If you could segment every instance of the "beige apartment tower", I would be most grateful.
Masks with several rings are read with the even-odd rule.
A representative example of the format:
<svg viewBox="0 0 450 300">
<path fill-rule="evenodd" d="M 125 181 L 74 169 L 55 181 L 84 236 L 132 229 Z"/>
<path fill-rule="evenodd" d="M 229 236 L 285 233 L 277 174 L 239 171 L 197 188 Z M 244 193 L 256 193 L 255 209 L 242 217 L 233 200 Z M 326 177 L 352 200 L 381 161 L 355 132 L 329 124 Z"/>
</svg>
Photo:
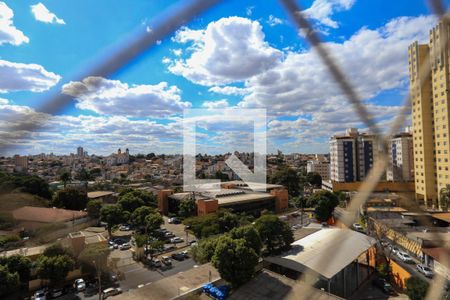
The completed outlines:
<svg viewBox="0 0 450 300">
<path fill-rule="evenodd" d="M 449 25 L 442 23 L 430 30 L 429 44 L 421 45 L 415 42 L 408 47 L 409 58 L 410 90 L 412 109 L 412 114 L 415 187 L 417 200 L 423 201 L 427 208 L 440 208 L 440 190 L 450 183 L 449 161 L 450 157 L 449 128 L 449 97 L 450 87 L 449 81 L 450 75 L 449 54 L 449 47 L 444 45 L 444 40 L 449 38 Z"/>
</svg>

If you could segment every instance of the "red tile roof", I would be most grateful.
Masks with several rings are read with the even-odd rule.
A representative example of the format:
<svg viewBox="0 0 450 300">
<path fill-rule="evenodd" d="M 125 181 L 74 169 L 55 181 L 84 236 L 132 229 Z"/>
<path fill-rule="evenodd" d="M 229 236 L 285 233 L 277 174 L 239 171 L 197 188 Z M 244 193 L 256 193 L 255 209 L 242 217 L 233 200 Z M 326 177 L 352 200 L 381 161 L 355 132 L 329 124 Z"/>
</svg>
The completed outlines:
<svg viewBox="0 0 450 300">
<path fill-rule="evenodd" d="M 36 207 L 28 206 L 23 207 L 13 211 L 13 216 L 16 220 L 25 221 L 30 221 L 46 223 L 62 222 L 66 222 L 75 219 L 79 219 L 87 216 L 87 212 L 55 208 Z"/>
</svg>

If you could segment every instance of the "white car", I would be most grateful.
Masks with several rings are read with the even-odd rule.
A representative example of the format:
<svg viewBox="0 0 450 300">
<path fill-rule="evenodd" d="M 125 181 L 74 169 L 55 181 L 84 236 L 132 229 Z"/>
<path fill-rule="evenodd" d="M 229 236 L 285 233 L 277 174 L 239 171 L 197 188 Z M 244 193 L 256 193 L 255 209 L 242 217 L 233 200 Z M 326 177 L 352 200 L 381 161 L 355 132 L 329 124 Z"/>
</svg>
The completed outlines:
<svg viewBox="0 0 450 300">
<path fill-rule="evenodd" d="M 130 231 L 131 230 L 130 226 L 126 225 L 123 225 L 118 228 L 122 231 Z"/>
<path fill-rule="evenodd" d="M 418 264 L 416 267 L 419 272 L 425 275 L 425 276 L 430 278 L 434 276 L 433 270 L 427 266 L 422 264 Z"/>
<path fill-rule="evenodd" d="M 131 248 L 131 245 L 129 243 L 125 243 L 119 246 L 120 251 L 121 250 L 126 250 Z"/>
<path fill-rule="evenodd" d="M 410 255 L 405 252 L 401 251 L 400 250 L 397 254 L 397 255 L 403 262 L 408 263 L 414 263 L 414 261 Z"/>
<path fill-rule="evenodd" d="M 354 230 L 359 231 L 364 231 L 364 228 L 358 223 L 354 223 L 352 226 Z"/>
<path fill-rule="evenodd" d="M 86 289 L 86 285 L 85 281 L 81 278 L 80 279 L 76 279 L 74 283 L 74 286 L 78 292 L 83 291 Z"/>
<path fill-rule="evenodd" d="M 175 238 L 171 238 L 170 241 L 172 243 L 180 243 L 184 241 L 182 238 L 178 237 L 173 237 Z"/>
<path fill-rule="evenodd" d="M 43 290 L 40 290 L 36 291 L 33 298 L 36 300 L 45 300 L 46 298 L 46 292 Z"/>
</svg>

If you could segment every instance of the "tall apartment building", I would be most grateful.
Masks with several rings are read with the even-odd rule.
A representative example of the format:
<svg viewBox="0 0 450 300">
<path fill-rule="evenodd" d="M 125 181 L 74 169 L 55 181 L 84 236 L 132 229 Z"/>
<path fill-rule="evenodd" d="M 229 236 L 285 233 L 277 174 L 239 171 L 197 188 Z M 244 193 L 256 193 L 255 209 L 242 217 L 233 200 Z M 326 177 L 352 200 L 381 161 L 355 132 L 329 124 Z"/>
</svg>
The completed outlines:
<svg viewBox="0 0 450 300">
<path fill-rule="evenodd" d="M 408 132 L 404 132 L 396 135 L 392 137 L 389 143 L 389 154 L 390 162 L 387 171 L 386 179 L 389 181 L 414 181 L 414 164 L 413 145 L 413 141 L 412 134 Z"/>
<path fill-rule="evenodd" d="M 80 157 L 84 157 L 84 151 L 83 147 L 79 146 L 78 148 L 77 146 L 77 156 Z"/>
<path fill-rule="evenodd" d="M 363 180 L 372 166 L 374 157 L 374 139 L 371 135 L 359 133 L 357 129 L 353 128 L 349 128 L 344 135 L 337 135 L 332 137 L 330 143 L 330 177 L 331 181 L 342 182 L 350 182 Z"/>
<path fill-rule="evenodd" d="M 441 22 L 430 31 L 428 44 L 419 44 L 415 42 L 408 47 L 410 82 L 410 91 L 412 106 L 412 114 L 415 182 L 416 199 L 424 202 L 427 207 L 440 207 L 439 196 L 439 191 L 450 182 L 449 161 L 450 157 L 449 124 L 449 101 L 450 81 L 449 46 L 444 46 L 443 37 L 449 38 L 449 26 Z M 431 72 L 425 72 L 430 66 Z M 425 58 L 429 57 L 429 61 Z"/>
</svg>

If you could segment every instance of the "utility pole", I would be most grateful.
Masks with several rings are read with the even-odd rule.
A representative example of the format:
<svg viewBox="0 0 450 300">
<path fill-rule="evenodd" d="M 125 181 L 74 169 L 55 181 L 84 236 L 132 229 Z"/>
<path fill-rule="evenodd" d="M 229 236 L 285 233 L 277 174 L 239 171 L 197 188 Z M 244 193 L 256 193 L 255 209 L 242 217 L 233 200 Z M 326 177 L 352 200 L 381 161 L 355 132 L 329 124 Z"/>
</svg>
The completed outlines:
<svg viewBox="0 0 450 300">
<path fill-rule="evenodd" d="M 94 259 L 93 261 L 92 261 L 94 265 L 97 272 L 98 282 L 98 290 L 99 298 L 97 299 L 102 300 L 102 296 L 101 279 L 101 271 L 98 267 Z"/>
</svg>

